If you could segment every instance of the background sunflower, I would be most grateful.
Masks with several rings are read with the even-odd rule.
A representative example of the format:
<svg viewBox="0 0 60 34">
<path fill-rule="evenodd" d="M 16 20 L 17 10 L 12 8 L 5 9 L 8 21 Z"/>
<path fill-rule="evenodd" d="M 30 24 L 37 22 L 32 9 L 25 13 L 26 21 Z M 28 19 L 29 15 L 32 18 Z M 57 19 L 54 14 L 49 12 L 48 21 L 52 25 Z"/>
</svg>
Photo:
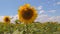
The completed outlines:
<svg viewBox="0 0 60 34">
<path fill-rule="evenodd" d="M 3 20 L 4 20 L 5 23 L 10 23 L 10 17 L 9 16 L 5 16 Z"/>
</svg>

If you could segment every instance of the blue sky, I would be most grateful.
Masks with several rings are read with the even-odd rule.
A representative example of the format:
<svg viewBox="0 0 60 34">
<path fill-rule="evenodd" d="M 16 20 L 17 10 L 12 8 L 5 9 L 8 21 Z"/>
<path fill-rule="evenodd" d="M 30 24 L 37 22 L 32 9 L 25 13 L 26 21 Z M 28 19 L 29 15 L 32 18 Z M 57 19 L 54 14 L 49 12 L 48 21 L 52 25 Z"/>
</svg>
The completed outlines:
<svg viewBox="0 0 60 34">
<path fill-rule="evenodd" d="M 18 11 L 19 6 L 26 4 L 27 3 L 32 5 L 30 6 L 35 6 L 33 7 L 37 8 L 39 15 L 41 13 L 42 14 L 46 14 L 50 16 L 60 16 L 60 0 L 0 0 L 0 16 L 3 16 L 7 15 L 12 16 L 17 14 L 17 9 Z M 40 7 L 40 8 L 39 9 L 39 7 Z"/>
</svg>

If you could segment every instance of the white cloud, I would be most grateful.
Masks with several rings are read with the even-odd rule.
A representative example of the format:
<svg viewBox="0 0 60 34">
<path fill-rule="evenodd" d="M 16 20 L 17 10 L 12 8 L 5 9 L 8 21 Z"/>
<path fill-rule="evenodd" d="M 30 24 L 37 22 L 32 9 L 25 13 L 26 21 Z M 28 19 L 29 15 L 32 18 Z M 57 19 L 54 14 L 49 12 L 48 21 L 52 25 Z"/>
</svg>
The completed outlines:
<svg viewBox="0 0 60 34">
<path fill-rule="evenodd" d="M 55 13 L 57 11 L 55 10 L 50 10 L 47 12 Z"/>
<path fill-rule="evenodd" d="M 38 6 L 36 9 L 38 10 L 38 14 L 41 14 L 45 12 L 43 9 L 43 6 Z"/>
<path fill-rule="evenodd" d="M 57 2 L 53 4 L 53 6 L 60 5 L 60 2 Z"/>
<path fill-rule="evenodd" d="M 14 23 L 17 18 L 18 20 L 18 15 L 14 15 L 16 16 L 12 16 L 11 23 Z"/>
<path fill-rule="evenodd" d="M 39 15 L 35 21 L 36 22 L 44 22 L 49 21 L 48 18 L 49 18 L 48 15 Z"/>
<path fill-rule="evenodd" d="M 56 22 L 60 22 L 60 16 L 54 16 L 50 17 L 47 15 L 39 15 L 35 21 L 36 22 L 43 22 L 41 23 L 49 21 Z"/>
<path fill-rule="evenodd" d="M 38 6 L 37 9 L 37 10 L 41 10 L 42 8 L 42 6 Z"/>
<path fill-rule="evenodd" d="M 58 5 L 60 5 L 60 2 L 57 2 Z"/>
<path fill-rule="evenodd" d="M 52 16 L 54 17 L 50 17 L 49 20 L 54 22 L 58 21 L 56 22 L 60 22 L 60 16 Z"/>
<path fill-rule="evenodd" d="M 5 16 L 0 16 L 0 21 L 3 22 L 3 17 Z"/>
<path fill-rule="evenodd" d="M 41 14 L 45 12 L 46 11 L 43 10 L 39 11 L 39 14 Z"/>
</svg>

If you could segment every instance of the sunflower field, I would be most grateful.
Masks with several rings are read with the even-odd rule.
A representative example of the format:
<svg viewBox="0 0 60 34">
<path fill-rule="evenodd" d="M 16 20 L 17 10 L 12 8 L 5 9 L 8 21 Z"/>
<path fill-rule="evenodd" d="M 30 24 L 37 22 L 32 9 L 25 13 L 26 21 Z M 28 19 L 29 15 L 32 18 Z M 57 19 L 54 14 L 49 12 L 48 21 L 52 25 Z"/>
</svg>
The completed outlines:
<svg viewBox="0 0 60 34">
<path fill-rule="evenodd" d="M 60 34 L 60 23 L 56 22 L 46 22 L 42 23 L 38 22 L 34 22 L 34 21 L 37 17 L 38 15 L 37 10 L 33 7 L 30 6 L 30 4 L 26 4 L 24 5 L 20 7 L 19 6 L 18 13 L 18 19 L 14 22 L 16 23 L 11 23 L 10 20 L 11 22 L 11 18 L 9 16 L 5 16 L 3 20 L 5 22 L 0 22 L 0 34 Z"/>
<path fill-rule="evenodd" d="M 10 24 L 0 23 L 0 34 L 28 34 L 26 33 L 33 34 L 60 34 L 60 24 L 56 22 L 48 22 L 44 23 L 34 22 L 36 23 L 28 24 L 27 28 L 28 26 L 28 31 L 27 33 L 26 25 L 24 24 L 11 24 L 13 23 Z"/>
</svg>

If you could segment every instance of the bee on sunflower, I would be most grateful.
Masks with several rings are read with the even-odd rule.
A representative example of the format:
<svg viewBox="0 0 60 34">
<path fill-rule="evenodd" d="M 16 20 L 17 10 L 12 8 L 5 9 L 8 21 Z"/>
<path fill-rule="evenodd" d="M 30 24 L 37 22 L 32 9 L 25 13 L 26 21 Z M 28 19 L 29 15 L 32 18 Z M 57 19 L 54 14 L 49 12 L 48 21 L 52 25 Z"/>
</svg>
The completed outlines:
<svg viewBox="0 0 60 34">
<path fill-rule="evenodd" d="M 5 23 L 10 23 L 10 17 L 8 16 L 4 16 L 4 19 L 3 19 Z"/>
<path fill-rule="evenodd" d="M 30 6 L 30 4 L 26 4 L 23 6 L 19 7 L 18 12 L 18 17 L 20 21 L 27 24 L 27 23 L 31 23 L 35 20 L 37 16 L 37 12 L 35 8 Z"/>
</svg>

